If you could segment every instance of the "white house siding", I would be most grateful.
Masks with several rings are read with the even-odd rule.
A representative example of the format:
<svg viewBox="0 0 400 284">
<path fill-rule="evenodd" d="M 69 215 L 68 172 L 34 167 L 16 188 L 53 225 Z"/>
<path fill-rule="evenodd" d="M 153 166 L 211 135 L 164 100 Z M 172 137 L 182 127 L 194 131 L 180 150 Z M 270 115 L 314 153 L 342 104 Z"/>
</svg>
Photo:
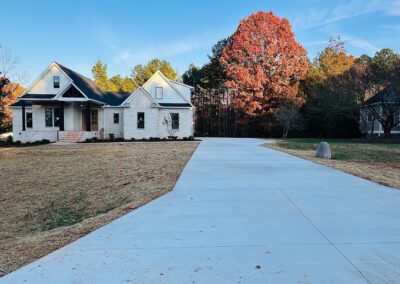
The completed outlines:
<svg viewBox="0 0 400 284">
<path fill-rule="evenodd" d="M 114 134 L 115 137 L 123 137 L 123 123 L 124 119 L 123 108 L 116 108 L 112 107 L 114 108 L 105 108 L 104 113 L 105 111 L 105 120 L 104 127 L 105 135 L 107 138 L 110 134 Z M 114 123 L 114 113 L 118 113 L 119 115 L 119 123 Z"/>
<path fill-rule="evenodd" d="M 360 129 L 361 133 L 368 134 L 366 133 L 370 134 L 373 126 L 373 135 L 377 135 L 380 136 L 384 134 L 384 130 L 380 122 L 376 119 L 372 122 L 373 121 L 368 121 L 368 117 L 365 111 L 361 110 L 360 113 L 360 120 L 359 125 L 360 123 Z M 396 134 L 396 135 L 400 134 L 400 125 L 396 125 L 398 126 L 393 127 L 391 131 L 392 134 Z"/>
<path fill-rule="evenodd" d="M 36 107 L 26 107 L 26 112 L 32 112 L 33 126 L 32 128 L 26 128 L 26 131 L 22 131 L 22 107 L 13 107 L 13 141 L 21 141 L 22 143 L 38 141 L 44 139 L 49 140 L 53 142 L 57 140 L 57 131 L 50 129 L 44 129 L 40 124 L 40 117 L 34 115 L 40 113 L 40 108 Z"/>
<path fill-rule="evenodd" d="M 46 74 L 30 88 L 29 93 L 32 94 L 58 94 L 61 90 L 65 88 L 67 84 L 69 84 L 70 81 L 58 67 L 54 65 L 52 65 Z M 53 83 L 53 76 L 60 76 L 60 88 L 54 88 Z"/>
<path fill-rule="evenodd" d="M 148 81 L 143 85 L 143 88 L 159 103 L 187 103 L 183 97 L 175 90 L 171 87 L 171 84 L 166 81 L 159 73 L 155 73 L 155 75 Z M 162 87 L 163 89 L 163 98 L 161 99 L 156 99 L 155 96 L 155 91 L 156 87 Z"/>
<path fill-rule="evenodd" d="M 80 103 L 65 103 L 64 106 L 64 127 L 65 131 L 83 131 L 82 128 L 82 112 L 83 108 L 82 108 Z M 99 130 L 104 127 L 103 126 L 103 110 L 100 106 L 91 105 L 91 109 L 94 110 L 98 109 L 98 130 Z"/>
<path fill-rule="evenodd" d="M 45 108 L 48 107 L 56 107 L 51 105 L 47 106 L 33 104 L 32 107 L 33 112 L 32 116 L 33 122 L 33 126 L 32 130 L 35 131 L 56 131 L 60 129 L 57 127 L 46 127 L 45 120 Z"/>
<path fill-rule="evenodd" d="M 13 110 L 12 124 L 13 130 L 12 128 L 14 142 L 15 141 L 21 141 L 22 139 L 22 108 L 20 107 L 15 107 L 11 110 Z M 28 109 L 27 107 L 26 110 Z"/>
<path fill-rule="evenodd" d="M 82 108 L 79 103 L 74 103 L 73 106 L 73 111 L 72 109 L 73 117 L 73 129 L 76 131 L 81 131 L 82 129 Z M 65 123 L 64 126 L 65 128 Z"/>
<path fill-rule="evenodd" d="M 13 131 L 14 141 L 29 142 L 33 142 L 38 140 L 47 139 L 53 142 L 58 140 L 58 135 L 59 127 L 46 127 L 45 122 L 45 107 L 59 107 L 59 105 L 41 105 L 35 104 L 30 107 L 26 107 L 26 112 L 32 112 L 32 117 L 33 127 L 22 131 L 22 107 L 13 107 Z M 82 109 L 79 103 L 65 103 L 64 108 L 64 127 L 65 131 L 82 131 Z M 100 129 L 103 128 L 103 109 L 93 106 L 91 107 L 98 110 L 98 131 L 87 132 L 88 138 L 95 136 L 100 137 Z"/>
<path fill-rule="evenodd" d="M 184 97 L 188 102 L 191 102 L 191 89 L 180 84 L 179 83 L 171 82 L 171 83 Z"/>
<path fill-rule="evenodd" d="M 129 102 L 130 107 L 123 110 L 123 128 L 124 138 L 127 139 L 136 138 L 140 139 L 141 138 L 158 137 L 158 109 L 150 107 L 153 102 L 150 97 L 143 92 L 144 91 L 139 90 L 132 98 Z M 137 129 L 137 112 L 145 112 L 145 124 L 144 129 Z"/>
<path fill-rule="evenodd" d="M 158 121 L 159 127 L 159 133 L 158 137 L 167 137 L 170 135 L 167 130 L 167 128 L 164 124 L 163 125 L 164 117 L 168 117 L 169 113 L 179 113 L 179 130 L 174 133 L 176 134 L 173 134 L 179 138 L 193 136 L 193 112 L 192 110 L 188 108 L 182 109 L 177 109 L 169 108 L 167 109 L 159 109 Z"/>
<path fill-rule="evenodd" d="M 104 112 L 103 108 L 97 107 L 92 107 L 93 110 L 96 109 L 98 110 L 98 131 L 100 131 L 103 127 L 104 129 L 104 117 L 103 110 Z"/>
<path fill-rule="evenodd" d="M 57 131 L 38 131 L 26 130 L 28 131 L 19 132 L 15 133 L 13 130 L 13 141 L 20 141 L 23 143 L 31 142 L 40 141 L 44 139 L 48 140 L 51 142 L 56 142 L 58 139 L 58 135 Z"/>
<path fill-rule="evenodd" d="M 65 103 L 64 106 L 64 130 L 67 131 L 72 131 L 76 130 L 75 127 L 75 119 L 74 117 L 75 113 L 73 104 L 69 104 Z"/>
</svg>

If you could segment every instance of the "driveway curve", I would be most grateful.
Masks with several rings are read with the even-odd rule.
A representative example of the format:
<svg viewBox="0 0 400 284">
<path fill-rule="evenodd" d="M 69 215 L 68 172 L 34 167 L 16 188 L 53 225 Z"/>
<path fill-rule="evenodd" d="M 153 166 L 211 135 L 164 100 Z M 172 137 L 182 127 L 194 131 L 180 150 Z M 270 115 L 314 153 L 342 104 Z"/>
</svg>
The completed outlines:
<svg viewBox="0 0 400 284">
<path fill-rule="evenodd" d="M 336 170 L 260 146 L 266 140 L 209 138 L 203 140 L 182 173 L 173 191 L 120 218 L 84 237 L 0 279 L 0 283 L 400 283 L 400 192 L 353 176 Z"/>
</svg>

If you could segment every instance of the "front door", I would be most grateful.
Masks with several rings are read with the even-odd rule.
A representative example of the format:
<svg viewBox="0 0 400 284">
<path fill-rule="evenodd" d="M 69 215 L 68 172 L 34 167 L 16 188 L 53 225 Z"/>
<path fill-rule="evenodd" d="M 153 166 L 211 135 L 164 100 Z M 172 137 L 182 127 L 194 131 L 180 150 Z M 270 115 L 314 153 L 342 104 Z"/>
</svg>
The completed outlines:
<svg viewBox="0 0 400 284">
<path fill-rule="evenodd" d="M 98 129 L 98 110 L 91 110 L 90 113 L 90 131 L 97 131 Z M 82 112 L 82 130 L 84 131 L 88 131 L 86 128 L 86 112 L 84 109 Z"/>
</svg>

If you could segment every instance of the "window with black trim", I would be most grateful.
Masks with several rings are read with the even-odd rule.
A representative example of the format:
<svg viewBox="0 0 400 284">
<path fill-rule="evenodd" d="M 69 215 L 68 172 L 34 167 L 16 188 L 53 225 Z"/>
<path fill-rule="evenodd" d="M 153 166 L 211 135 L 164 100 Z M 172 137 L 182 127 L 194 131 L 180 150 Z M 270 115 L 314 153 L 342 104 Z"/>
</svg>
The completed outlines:
<svg viewBox="0 0 400 284">
<path fill-rule="evenodd" d="M 119 122 L 119 113 L 115 113 L 113 114 L 114 124 L 118 124 Z"/>
<path fill-rule="evenodd" d="M 26 112 L 26 127 L 28 128 L 32 128 L 33 126 L 33 121 L 32 112 Z"/>
<path fill-rule="evenodd" d="M 51 108 L 45 108 L 45 126 L 48 127 L 52 127 L 53 125 L 53 109 Z"/>
<path fill-rule="evenodd" d="M 138 112 L 137 115 L 137 128 L 140 129 L 144 129 L 145 125 L 145 113 L 143 112 Z"/>
<path fill-rule="evenodd" d="M 53 76 L 53 87 L 55 88 L 59 88 L 60 86 L 60 76 Z"/>
<path fill-rule="evenodd" d="M 395 126 L 400 123 L 400 113 L 398 113 L 394 115 L 394 122 Z"/>
<path fill-rule="evenodd" d="M 45 108 L 45 126 L 48 127 L 59 127 L 60 123 L 60 116 L 61 118 L 60 108 L 54 108 L 49 107 Z"/>
<path fill-rule="evenodd" d="M 172 129 L 179 129 L 179 113 L 171 113 L 172 127 Z"/>
<path fill-rule="evenodd" d="M 91 113 L 91 124 L 93 125 L 97 125 L 98 123 L 98 111 L 96 110 L 92 110 Z"/>
<path fill-rule="evenodd" d="M 155 90 L 155 98 L 158 99 L 163 99 L 163 87 L 156 87 Z"/>
<path fill-rule="evenodd" d="M 60 125 L 60 116 L 61 118 L 60 108 L 54 108 L 54 125 L 55 127 L 59 127 Z"/>
</svg>

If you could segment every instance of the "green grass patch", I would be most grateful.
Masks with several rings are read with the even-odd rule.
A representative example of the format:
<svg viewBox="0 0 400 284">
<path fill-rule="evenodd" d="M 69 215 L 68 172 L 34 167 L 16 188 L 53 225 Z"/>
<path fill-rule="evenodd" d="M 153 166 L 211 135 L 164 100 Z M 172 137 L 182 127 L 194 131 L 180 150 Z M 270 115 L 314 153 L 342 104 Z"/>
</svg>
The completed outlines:
<svg viewBox="0 0 400 284">
<path fill-rule="evenodd" d="M 337 152 L 332 154 L 332 159 L 335 160 L 348 160 L 350 159 L 350 155 L 348 153 L 342 152 Z"/>
<path fill-rule="evenodd" d="M 131 201 L 127 198 L 129 197 L 121 197 L 116 200 L 106 204 L 107 205 L 96 212 L 96 215 L 103 214 L 104 214 L 127 203 Z"/>
<path fill-rule="evenodd" d="M 296 150 L 305 150 L 316 151 L 319 143 L 325 141 L 330 144 L 332 153 L 332 159 L 337 160 L 362 162 L 383 163 L 400 163 L 400 143 L 395 143 L 397 140 L 367 139 L 331 139 L 309 138 L 303 139 L 296 139 L 278 140 L 277 145 L 285 149 Z"/>
<path fill-rule="evenodd" d="M 43 229 L 41 230 L 49 230 L 54 229 L 60 227 L 72 225 L 78 223 L 83 220 L 84 215 L 82 211 L 81 210 L 75 211 L 69 208 L 59 208 L 59 209 L 51 211 L 48 215 L 46 219 L 42 224 L 41 228 Z"/>
</svg>

